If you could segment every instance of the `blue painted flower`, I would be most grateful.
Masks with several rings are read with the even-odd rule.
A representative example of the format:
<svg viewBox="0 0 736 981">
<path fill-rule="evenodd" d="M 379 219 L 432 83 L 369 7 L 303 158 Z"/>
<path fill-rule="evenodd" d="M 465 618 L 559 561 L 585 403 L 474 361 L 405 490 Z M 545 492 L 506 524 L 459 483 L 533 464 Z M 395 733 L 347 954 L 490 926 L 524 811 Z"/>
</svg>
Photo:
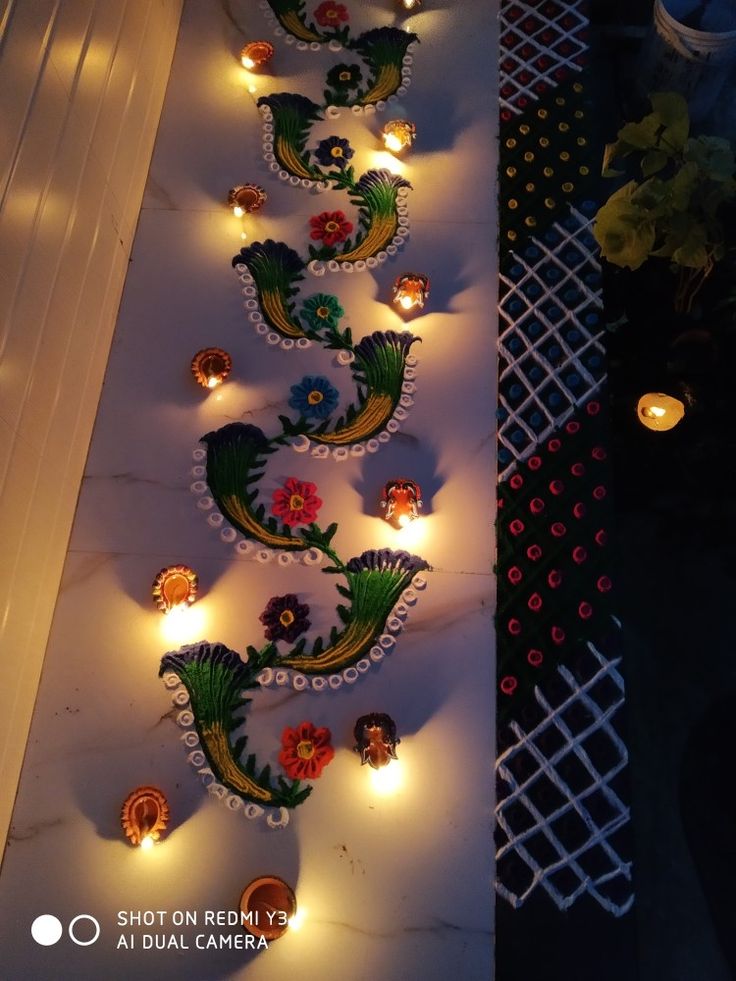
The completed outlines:
<svg viewBox="0 0 736 981">
<path fill-rule="evenodd" d="M 327 379 L 321 376 L 305 376 L 299 384 L 291 386 L 291 397 L 288 405 L 299 412 L 302 417 L 324 420 L 333 412 L 339 402 L 339 392 L 330 383 Z"/>
<path fill-rule="evenodd" d="M 334 135 L 320 141 L 315 149 L 314 154 L 320 164 L 326 167 L 335 166 L 342 170 L 346 167 L 349 160 L 354 155 L 354 151 L 351 147 L 348 140 Z"/>
<path fill-rule="evenodd" d="M 316 294 L 309 298 L 303 303 L 301 313 L 312 329 L 318 331 L 326 327 L 334 331 L 340 318 L 345 314 L 336 296 L 327 294 Z"/>
</svg>

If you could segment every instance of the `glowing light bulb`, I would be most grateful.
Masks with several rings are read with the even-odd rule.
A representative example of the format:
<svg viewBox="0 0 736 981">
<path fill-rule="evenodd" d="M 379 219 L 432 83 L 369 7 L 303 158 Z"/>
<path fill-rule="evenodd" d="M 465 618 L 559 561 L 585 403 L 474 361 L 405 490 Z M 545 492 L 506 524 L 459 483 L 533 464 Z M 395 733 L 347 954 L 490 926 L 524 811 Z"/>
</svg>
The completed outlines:
<svg viewBox="0 0 736 981">
<path fill-rule="evenodd" d="M 298 931 L 303 927 L 307 911 L 304 907 L 299 907 L 293 916 L 288 919 L 288 929 Z"/>
<path fill-rule="evenodd" d="M 255 41 L 245 45 L 240 54 L 241 63 L 245 69 L 250 71 L 262 67 L 270 61 L 274 53 L 274 47 L 270 42 L 264 41 Z"/>
<path fill-rule="evenodd" d="M 403 786 L 404 780 L 404 776 L 402 764 L 400 760 L 393 760 L 390 766 L 381 767 L 380 769 L 371 769 L 369 770 L 372 789 L 381 796 L 388 796 L 395 793 Z"/>
<path fill-rule="evenodd" d="M 425 274 L 408 273 L 397 277 L 393 287 L 393 301 L 404 310 L 409 311 L 416 307 L 421 309 L 429 295 L 429 279 Z"/>
<path fill-rule="evenodd" d="M 414 124 L 409 121 L 400 119 L 390 121 L 383 127 L 382 134 L 385 147 L 393 153 L 397 153 L 411 146 L 416 134 L 416 128 Z"/>
</svg>

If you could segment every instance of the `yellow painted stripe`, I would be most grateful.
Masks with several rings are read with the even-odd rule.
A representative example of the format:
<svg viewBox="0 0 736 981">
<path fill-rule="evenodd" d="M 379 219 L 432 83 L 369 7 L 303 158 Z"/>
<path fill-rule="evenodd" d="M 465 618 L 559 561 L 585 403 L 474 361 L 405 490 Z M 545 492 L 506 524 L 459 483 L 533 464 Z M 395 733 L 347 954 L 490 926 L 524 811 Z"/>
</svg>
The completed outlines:
<svg viewBox="0 0 736 981">
<path fill-rule="evenodd" d="M 361 104 L 371 104 L 381 100 L 386 100 L 390 95 L 394 94 L 400 85 L 401 79 L 400 73 L 398 67 L 394 65 L 389 65 L 380 67 L 376 81 L 373 87 L 361 100 Z"/>
<path fill-rule="evenodd" d="M 351 251 L 334 257 L 340 262 L 354 261 L 374 256 L 390 243 L 395 234 L 398 225 L 397 216 L 393 214 L 374 220 L 364 240 Z"/>
<path fill-rule="evenodd" d="M 279 660 L 279 667 L 288 667 L 308 675 L 325 673 L 331 671 L 336 671 L 354 664 L 374 641 L 376 624 L 372 623 L 358 623 L 353 620 L 336 644 L 330 647 L 318 656 L 310 656 L 286 657 Z"/>
<path fill-rule="evenodd" d="M 273 799 L 273 794 L 269 791 L 265 790 L 243 773 L 234 760 L 229 740 L 221 724 L 216 723 L 210 728 L 202 729 L 201 736 L 209 755 L 217 770 L 217 777 L 231 788 L 248 797 L 269 804 Z"/>
<path fill-rule="evenodd" d="M 272 533 L 259 523 L 236 495 L 228 495 L 221 499 L 222 509 L 236 520 L 241 530 L 268 547 L 276 549 L 295 550 L 303 550 L 308 547 L 303 541 L 282 535 Z"/>
<path fill-rule="evenodd" d="M 349 425 L 335 432 L 309 436 L 313 441 L 325 444 L 342 446 L 352 444 L 369 437 L 379 429 L 384 427 L 391 417 L 393 409 L 393 402 L 390 395 L 386 393 L 377 394 L 372 392 L 368 397 L 362 408 Z"/>
<path fill-rule="evenodd" d="M 282 293 L 264 290 L 261 294 L 261 304 L 264 312 L 274 327 L 285 336 L 291 338 L 297 338 L 305 336 L 303 331 L 292 321 L 284 306 Z"/>
</svg>

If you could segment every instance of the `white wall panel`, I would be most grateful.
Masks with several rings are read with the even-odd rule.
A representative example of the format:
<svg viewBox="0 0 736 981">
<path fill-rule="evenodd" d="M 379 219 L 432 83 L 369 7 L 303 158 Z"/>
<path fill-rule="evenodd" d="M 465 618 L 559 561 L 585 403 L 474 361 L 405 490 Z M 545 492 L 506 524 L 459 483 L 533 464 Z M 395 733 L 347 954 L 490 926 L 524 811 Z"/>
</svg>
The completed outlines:
<svg viewBox="0 0 736 981">
<path fill-rule="evenodd" d="M 0 840 L 5 837 L 74 511 L 173 52 L 183 0 L 0 0 L 0 387 L 0 541 L 4 542 L 0 579 Z"/>
</svg>

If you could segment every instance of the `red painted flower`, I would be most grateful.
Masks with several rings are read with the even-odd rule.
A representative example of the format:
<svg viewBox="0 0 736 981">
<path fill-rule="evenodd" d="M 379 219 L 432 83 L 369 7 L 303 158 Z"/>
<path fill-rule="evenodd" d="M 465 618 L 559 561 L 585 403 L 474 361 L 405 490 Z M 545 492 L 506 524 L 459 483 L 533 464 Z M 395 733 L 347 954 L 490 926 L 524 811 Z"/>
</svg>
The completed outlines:
<svg viewBox="0 0 736 981">
<path fill-rule="evenodd" d="M 579 604 L 578 613 L 581 619 L 586 619 L 590 618 L 593 612 L 593 609 L 590 603 L 584 601 Z"/>
<path fill-rule="evenodd" d="M 607 532 L 603 529 L 599 529 L 595 535 L 595 540 L 596 544 L 602 547 L 607 544 Z"/>
<path fill-rule="evenodd" d="M 533 514 L 537 514 L 541 513 L 544 509 L 545 505 L 543 499 L 536 497 L 530 501 L 530 510 Z"/>
<path fill-rule="evenodd" d="M 540 546 L 536 544 L 532 544 L 527 549 L 527 557 L 532 561 L 536 561 L 542 557 L 542 550 Z"/>
<path fill-rule="evenodd" d="M 555 522 L 551 525 L 550 530 L 553 536 L 558 538 L 564 536 L 567 530 L 564 524 L 560 522 Z"/>
<path fill-rule="evenodd" d="M 558 496 L 564 491 L 564 484 L 561 480 L 555 479 L 550 482 L 549 487 L 551 493 Z"/>
<path fill-rule="evenodd" d="M 594 416 L 598 414 L 600 410 L 600 404 L 596 401 L 592 401 L 586 405 L 586 410 L 589 415 Z"/>
<path fill-rule="evenodd" d="M 542 664 L 543 660 L 543 653 L 536 649 L 530 649 L 527 655 L 527 659 L 530 665 L 534 667 L 538 667 Z"/>
<path fill-rule="evenodd" d="M 591 452 L 592 457 L 596 460 L 599 461 L 605 460 L 607 457 L 607 453 L 603 447 L 595 447 Z"/>
<path fill-rule="evenodd" d="M 581 502 L 577 502 L 573 507 L 573 514 L 576 519 L 580 519 L 584 517 L 585 513 L 585 505 Z"/>
<path fill-rule="evenodd" d="M 509 525 L 509 529 L 512 534 L 516 536 L 520 535 L 524 530 L 525 527 L 523 523 L 520 519 L 513 519 Z"/>
<path fill-rule="evenodd" d="M 567 423 L 566 427 L 566 431 L 570 434 L 576 434 L 580 429 L 580 423 L 574 420 Z"/>
<path fill-rule="evenodd" d="M 512 695 L 517 687 L 518 683 L 516 678 L 512 676 L 506 676 L 500 680 L 500 687 L 502 692 L 507 695 Z"/>
<path fill-rule="evenodd" d="M 542 465 L 542 461 L 541 457 L 535 455 L 529 458 L 528 462 L 528 466 L 530 470 L 535 471 L 539 469 Z"/>
<path fill-rule="evenodd" d="M 572 557 L 576 564 L 581 564 L 586 561 L 587 557 L 587 551 L 584 547 L 580 546 L 576 546 L 572 552 Z"/>
<path fill-rule="evenodd" d="M 507 573 L 509 581 L 514 585 L 518 584 L 522 580 L 523 576 L 522 571 L 518 567 L 514 566 L 515 567 L 510 568 Z"/>
<path fill-rule="evenodd" d="M 597 587 L 600 592 L 604 593 L 609 591 L 612 587 L 612 581 L 608 576 L 604 575 L 597 580 Z"/>
<path fill-rule="evenodd" d="M 592 493 L 594 499 L 599 501 L 605 498 L 607 493 L 605 486 L 601 485 L 597 485 L 594 489 Z"/>
<path fill-rule="evenodd" d="M 528 607 L 534 612 L 538 612 L 542 608 L 543 602 L 541 596 L 535 592 L 530 597 L 528 601 Z"/>
<path fill-rule="evenodd" d="M 579 462 L 572 465 L 570 469 L 572 474 L 576 477 L 580 477 L 584 475 L 585 471 L 585 466 Z"/>
<path fill-rule="evenodd" d="M 553 569 L 548 574 L 547 580 L 550 587 L 554 589 L 559 587 L 562 581 L 562 576 L 559 570 Z"/>
<path fill-rule="evenodd" d="M 551 452 L 558 452 L 562 446 L 561 442 L 558 438 L 554 438 L 549 440 L 548 445 L 548 450 Z"/>
<path fill-rule="evenodd" d="M 349 20 L 349 15 L 346 7 L 342 4 L 334 2 L 334 0 L 325 0 L 314 10 L 314 17 L 317 23 L 323 27 L 333 27 L 337 28 L 339 24 Z"/>
<path fill-rule="evenodd" d="M 523 477 L 519 474 L 514 474 L 510 480 L 510 485 L 512 489 L 517 490 L 521 488 L 523 484 Z"/>
<path fill-rule="evenodd" d="M 522 629 L 521 622 L 516 618 L 511 618 L 508 623 L 508 630 L 513 636 L 517 636 L 521 633 Z"/>
<path fill-rule="evenodd" d="M 312 229 L 310 237 L 315 240 L 321 240 L 328 248 L 344 241 L 353 229 L 352 223 L 346 220 L 343 211 L 325 212 L 310 218 L 310 225 Z"/>
<path fill-rule="evenodd" d="M 551 629 L 551 636 L 552 640 L 556 645 L 560 645 L 564 642 L 565 638 L 565 633 L 563 629 L 557 626 L 553 626 Z"/>
<path fill-rule="evenodd" d="M 323 769 L 334 757 L 334 750 L 331 744 L 331 731 L 325 727 L 317 728 L 310 722 L 303 722 L 294 729 L 286 727 L 281 735 L 282 749 L 277 759 L 290 779 L 315 779 L 319 777 Z"/>
<path fill-rule="evenodd" d="M 315 520 L 318 512 L 322 505 L 322 500 L 316 496 L 317 486 L 311 482 L 301 481 L 294 478 L 288 478 L 283 487 L 273 492 L 271 512 L 276 516 L 280 517 L 285 525 L 293 527 L 299 524 L 307 524 Z"/>
</svg>

